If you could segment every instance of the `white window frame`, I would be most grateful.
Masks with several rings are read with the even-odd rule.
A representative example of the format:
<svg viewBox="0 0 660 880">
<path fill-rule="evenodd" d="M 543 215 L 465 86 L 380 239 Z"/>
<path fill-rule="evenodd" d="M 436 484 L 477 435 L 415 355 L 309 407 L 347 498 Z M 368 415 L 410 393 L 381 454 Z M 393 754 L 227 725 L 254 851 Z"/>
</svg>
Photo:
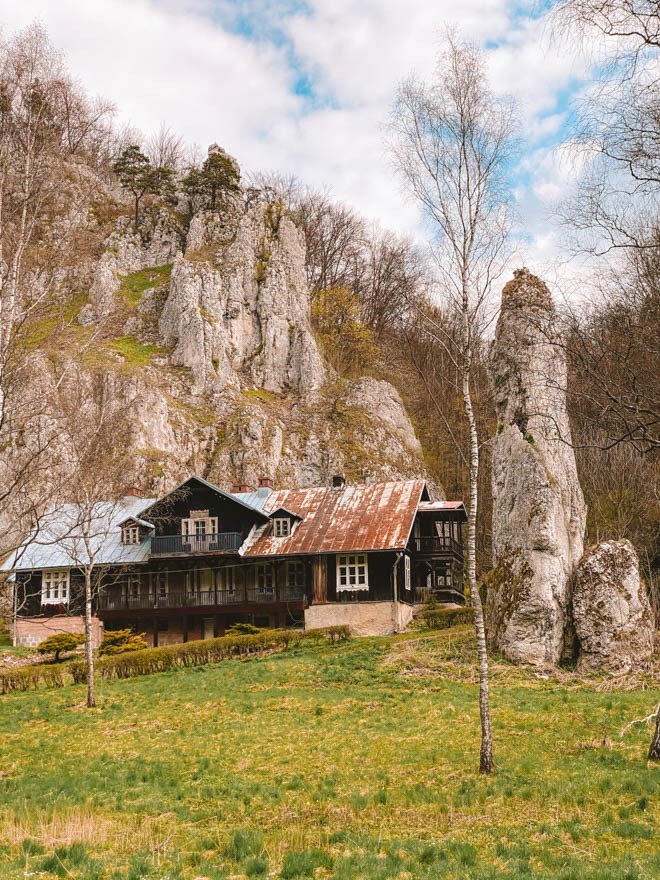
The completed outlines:
<svg viewBox="0 0 660 880">
<path fill-rule="evenodd" d="M 407 592 L 411 590 L 411 561 L 410 556 L 406 555 L 404 558 L 404 588 Z"/>
<path fill-rule="evenodd" d="M 140 543 L 140 531 L 139 526 L 134 525 L 132 526 L 128 526 L 122 527 L 121 534 L 121 543 L 125 545 L 136 545 Z"/>
<path fill-rule="evenodd" d="M 70 569 L 44 569 L 42 573 L 41 605 L 55 605 L 68 604 L 69 600 L 70 584 Z"/>
<path fill-rule="evenodd" d="M 217 536 L 218 532 L 218 517 L 199 517 L 195 518 L 186 518 L 182 519 L 181 533 L 184 538 L 188 537 L 195 538 L 199 541 L 204 540 L 208 540 L 213 536 Z M 203 533 L 197 526 L 204 523 L 204 529 Z"/>
<path fill-rule="evenodd" d="M 279 517 L 274 519 L 273 520 L 273 533 L 274 537 L 287 537 L 291 535 L 292 531 L 290 519 L 285 517 Z"/>
<path fill-rule="evenodd" d="M 342 554 L 337 556 L 336 563 L 336 588 L 338 592 L 349 591 L 364 591 L 369 589 L 368 572 L 368 559 L 366 554 Z"/>
</svg>

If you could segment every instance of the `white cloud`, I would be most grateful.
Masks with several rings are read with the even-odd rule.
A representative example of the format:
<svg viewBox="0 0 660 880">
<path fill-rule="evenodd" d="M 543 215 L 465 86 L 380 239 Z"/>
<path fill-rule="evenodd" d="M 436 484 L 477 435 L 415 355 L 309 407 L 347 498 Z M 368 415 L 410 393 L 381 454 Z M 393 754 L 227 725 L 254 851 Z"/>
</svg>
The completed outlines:
<svg viewBox="0 0 660 880">
<path fill-rule="evenodd" d="M 384 225 L 409 234 L 421 231 L 418 212 L 402 195 L 383 146 L 382 130 L 397 81 L 413 70 L 425 78 L 431 75 L 445 24 L 456 24 L 465 37 L 486 44 L 489 70 L 496 91 L 512 93 L 521 101 L 521 129 L 531 148 L 521 166 L 517 197 L 524 232 L 533 240 L 521 250 L 521 259 L 551 261 L 557 241 L 545 212 L 571 177 L 555 153 L 567 113 L 557 96 L 585 72 L 584 61 L 576 62 L 558 46 L 549 46 L 541 22 L 511 17 L 509 0 L 381 0 L 243 0 L 24 0 L 1 7 L 0 20 L 9 32 L 40 18 L 87 88 L 115 100 L 123 120 L 150 134 L 164 122 L 204 148 L 214 140 L 224 145 L 248 170 L 273 169 L 295 174 L 311 184 L 329 185 L 337 196 Z M 296 88 L 302 79 L 311 85 L 311 94 Z"/>
</svg>

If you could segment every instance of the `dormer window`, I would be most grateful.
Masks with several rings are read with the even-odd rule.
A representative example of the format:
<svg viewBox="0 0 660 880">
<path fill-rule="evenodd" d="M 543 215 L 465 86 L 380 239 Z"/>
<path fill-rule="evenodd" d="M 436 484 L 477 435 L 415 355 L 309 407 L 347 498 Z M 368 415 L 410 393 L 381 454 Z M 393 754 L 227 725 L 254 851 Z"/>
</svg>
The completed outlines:
<svg viewBox="0 0 660 880">
<path fill-rule="evenodd" d="M 135 545 L 140 543 L 140 531 L 138 526 L 132 525 L 123 527 L 121 531 L 121 543 L 125 545 Z"/>
<path fill-rule="evenodd" d="M 288 537 L 291 533 L 291 520 L 287 518 L 275 518 L 273 521 L 273 533 L 274 537 Z"/>
</svg>

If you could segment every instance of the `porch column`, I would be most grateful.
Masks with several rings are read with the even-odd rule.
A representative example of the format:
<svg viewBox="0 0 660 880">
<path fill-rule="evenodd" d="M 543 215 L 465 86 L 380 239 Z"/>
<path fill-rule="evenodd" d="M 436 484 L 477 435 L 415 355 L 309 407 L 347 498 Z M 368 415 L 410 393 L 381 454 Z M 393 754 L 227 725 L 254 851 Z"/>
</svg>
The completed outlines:
<svg viewBox="0 0 660 880">
<path fill-rule="evenodd" d="M 327 565 L 325 556 L 314 557 L 312 564 L 312 585 L 313 593 L 312 604 L 327 604 Z"/>
</svg>

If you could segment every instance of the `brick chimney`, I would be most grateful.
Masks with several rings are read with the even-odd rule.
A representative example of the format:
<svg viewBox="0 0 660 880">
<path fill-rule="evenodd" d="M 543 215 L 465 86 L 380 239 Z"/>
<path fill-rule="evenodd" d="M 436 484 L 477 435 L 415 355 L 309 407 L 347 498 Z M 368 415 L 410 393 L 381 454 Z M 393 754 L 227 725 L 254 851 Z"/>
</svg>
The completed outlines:
<svg viewBox="0 0 660 880">
<path fill-rule="evenodd" d="M 124 493 L 125 497 L 131 497 L 140 498 L 144 497 L 144 492 L 140 487 L 134 486 L 130 486 L 126 488 Z"/>
<path fill-rule="evenodd" d="M 258 481 L 259 488 L 263 488 L 266 487 L 272 489 L 274 488 L 274 482 L 271 478 L 262 476 Z"/>
<path fill-rule="evenodd" d="M 231 490 L 232 494 L 245 493 L 249 492 L 250 490 L 249 484 L 240 482 L 236 482 L 232 484 L 232 488 Z"/>
</svg>

